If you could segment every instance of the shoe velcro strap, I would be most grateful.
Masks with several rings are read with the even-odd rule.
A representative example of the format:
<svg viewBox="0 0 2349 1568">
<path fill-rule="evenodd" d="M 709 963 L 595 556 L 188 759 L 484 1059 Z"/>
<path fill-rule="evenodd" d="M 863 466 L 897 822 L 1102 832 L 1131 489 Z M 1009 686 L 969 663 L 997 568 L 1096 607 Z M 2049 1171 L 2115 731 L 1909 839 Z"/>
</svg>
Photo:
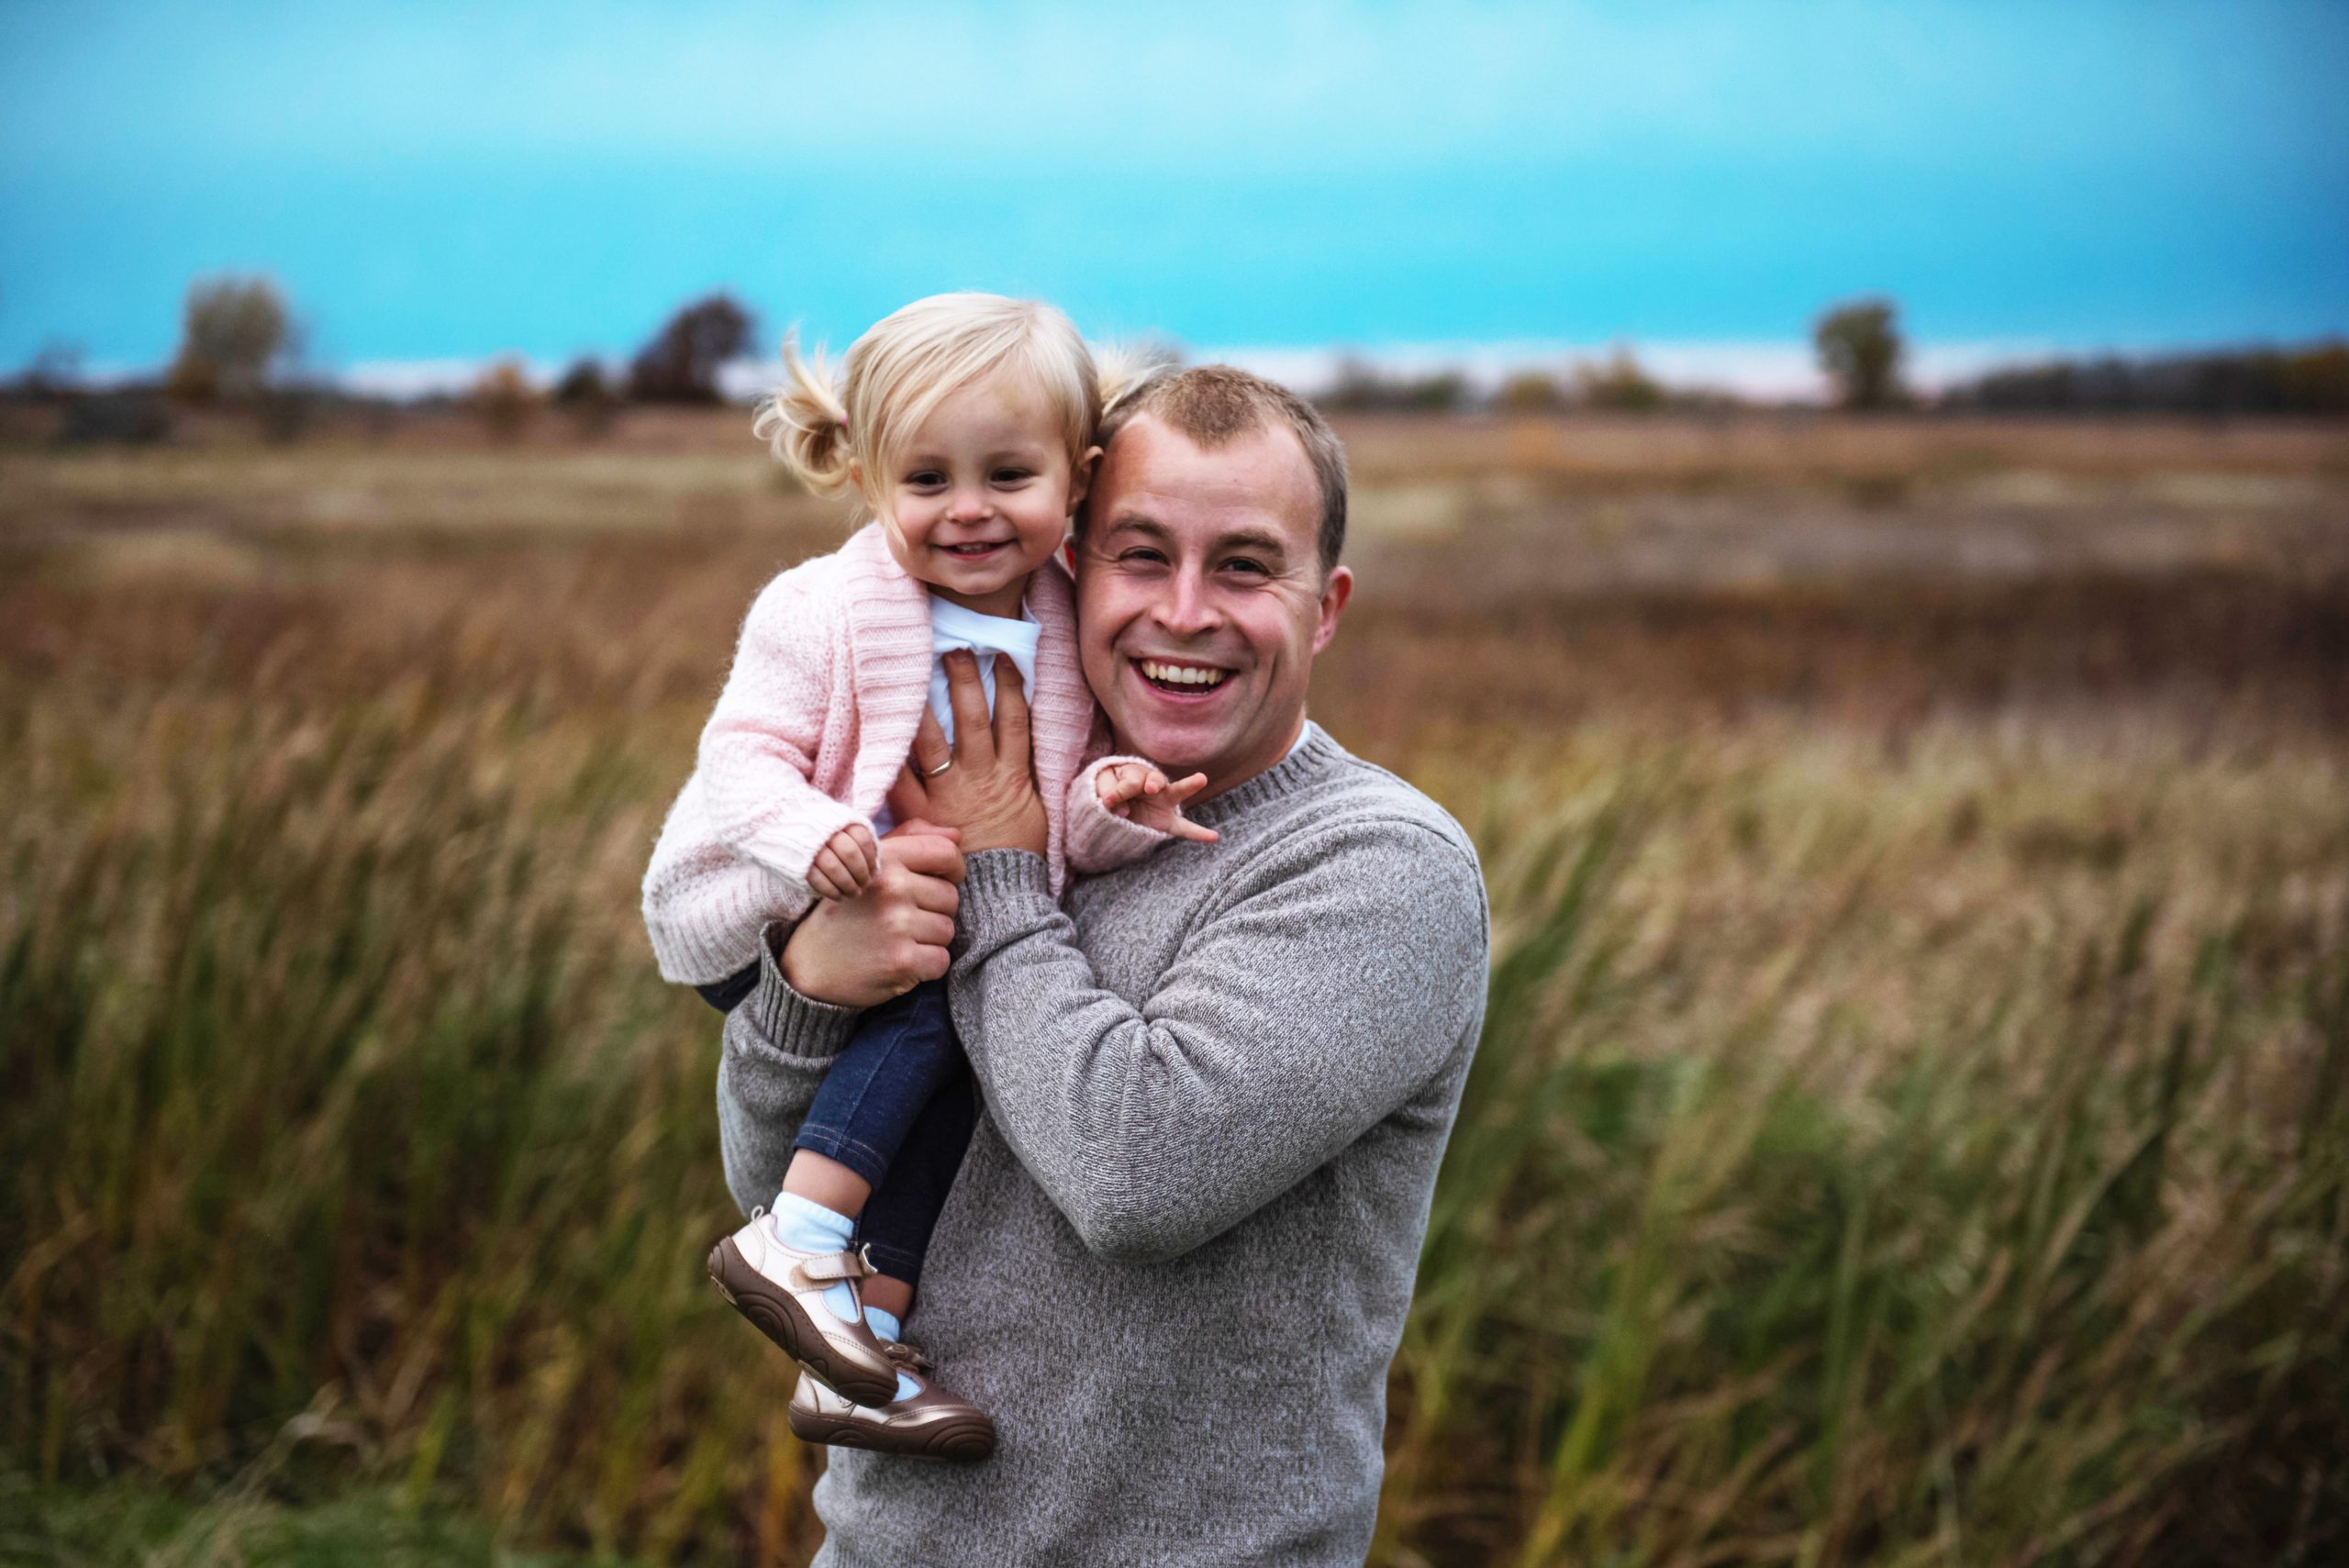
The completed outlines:
<svg viewBox="0 0 2349 1568">
<path fill-rule="evenodd" d="M 917 1347 L 907 1342 L 884 1340 L 882 1347 L 885 1353 L 892 1362 L 905 1369 L 916 1372 L 928 1372 L 934 1369 L 934 1362 Z"/>
<path fill-rule="evenodd" d="M 796 1264 L 797 1272 L 810 1281 L 827 1282 L 855 1281 L 867 1277 L 874 1272 L 863 1257 L 857 1251 L 842 1252 L 804 1260 Z"/>
</svg>

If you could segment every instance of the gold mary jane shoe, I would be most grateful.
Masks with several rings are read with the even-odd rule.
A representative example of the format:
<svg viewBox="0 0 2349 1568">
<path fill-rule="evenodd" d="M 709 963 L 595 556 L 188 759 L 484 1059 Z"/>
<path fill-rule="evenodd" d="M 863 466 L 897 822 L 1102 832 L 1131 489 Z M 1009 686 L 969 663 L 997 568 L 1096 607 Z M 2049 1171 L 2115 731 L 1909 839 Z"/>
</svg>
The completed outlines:
<svg viewBox="0 0 2349 1568">
<path fill-rule="evenodd" d="M 861 1296 L 857 1299 L 858 1321 L 843 1322 L 820 1298 L 834 1284 L 845 1284 L 855 1298 L 857 1282 L 874 1272 L 860 1252 L 816 1253 L 789 1249 L 775 1233 L 771 1217 L 762 1210 L 732 1236 L 720 1240 L 707 1257 L 708 1273 L 721 1295 L 811 1376 L 847 1398 L 883 1402 L 894 1398 L 898 1367 L 863 1319 Z"/>
<path fill-rule="evenodd" d="M 993 1419 L 976 1407 L 944 1391 L 923 1375 L 932 1369 L 929 1359 L 910 1345 L 883 1342 L 896 1371 L 903 1371 L 918 1386 L 917 1394 L 902 1400 L 893 1397 L 874 1407 L 852 1403 L 812 1377 L 801 1377 L 786 1414 L 790 1429 L 803 1440 L 916 1457 L 970 1462 L 986 1459 L 996 1447 Z"/>
</svg>

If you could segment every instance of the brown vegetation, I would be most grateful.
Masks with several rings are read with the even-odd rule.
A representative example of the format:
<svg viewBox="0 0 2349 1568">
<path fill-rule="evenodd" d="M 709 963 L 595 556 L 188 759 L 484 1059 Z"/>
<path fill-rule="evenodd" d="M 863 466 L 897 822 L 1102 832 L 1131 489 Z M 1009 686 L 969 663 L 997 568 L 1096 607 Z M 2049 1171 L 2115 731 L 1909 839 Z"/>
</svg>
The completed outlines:
<svg viewBox="0 0 2349 1568">
<path fill-rule="evenodd" d="M 2349 435 L 2328 428 L 1662 417 L 1352 420 L 1360 595 L 1314 684 L 1313 712 L 1343 741 L 1436 793 L 1475 834 L 1492 890 L 1497 961 L 1486 1040 L 1442 1183 L 1393 1397 L 1381 1564 L 2321 1561 L 2343 1543 L 2349 1241 Z M 634 883 L 758 584 L 841 535 L 841 515 L 777 482 L 738 415 L 635 410 L 593 448 L 544 422 L 500 450 L 462 411 L 265 450 L 219 426 L 163 451 L 0 454 L 0 1472 L 79 1485 L 126 1471 L 206 1495 L 305 1496 L 356 1478 L 490 1518 L 512 1540 L 772 1562 L 805 1560 L 813 1456 L 780 1427 L 787 1375 L 699 1283 L 695 1261 L 729 1218 L 710 1129 L 710 1016 L 651 973 Z"/>
</svg>

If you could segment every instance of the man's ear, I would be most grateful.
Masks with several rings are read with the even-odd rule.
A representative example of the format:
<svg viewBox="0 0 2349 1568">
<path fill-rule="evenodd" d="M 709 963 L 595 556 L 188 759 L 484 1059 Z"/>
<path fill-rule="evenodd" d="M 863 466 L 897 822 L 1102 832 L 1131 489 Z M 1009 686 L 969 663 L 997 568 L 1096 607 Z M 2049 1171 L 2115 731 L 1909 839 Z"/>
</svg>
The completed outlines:
<svg viewBox="0 0 2349 1568">
<path fill-rule="evenodd" d="M 1353 577 L 1350 568 L 1340 566 L 1332 569 L 1326 580 L 1319 597 L 1319 617 L 1312 647 L 1317 655 L 1333 638 L 1343 608 L 1351 595 Z"/>
<path fill-rule="evenodd" d="M 1088 449 L 1072 466 L 1068 497 L 1068 514 L 1072 518 L 1089 493 L 1092 480 L 1103 454 L 1103 449 L 1097 445 Z"/>
</svg>

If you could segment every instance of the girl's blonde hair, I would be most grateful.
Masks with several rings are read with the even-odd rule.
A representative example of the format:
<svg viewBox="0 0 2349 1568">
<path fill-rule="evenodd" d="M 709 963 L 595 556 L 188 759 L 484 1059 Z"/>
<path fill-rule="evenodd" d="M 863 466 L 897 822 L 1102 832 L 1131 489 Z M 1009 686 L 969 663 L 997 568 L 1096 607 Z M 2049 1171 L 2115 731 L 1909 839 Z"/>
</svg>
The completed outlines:
<svg viewBox="0 0 2349 1568">
<path fill-rule="evenodd" d="M 945 398 L 1002 370 L 1016 373 L 1039 394 L 1058 422 L 1073 464 L 1092 446 L 1107 395 L 1119 394 L 1135 373 L 1120 357 L 1108 385 L 1085 342 L 1066 316 L 1048 304 L 963 291 L 935 295 L 905 306 L 868 329 L 846 352 L 837 383 L 821 351 L 803 357 L 795 328 L 784 344 L 785 382 L 760 404 L 753 430 L 809 489 L 821 495 L 842 493 L 862 470 L 871 500 L 884 492 L 901 447 Z"/>
</svg>

